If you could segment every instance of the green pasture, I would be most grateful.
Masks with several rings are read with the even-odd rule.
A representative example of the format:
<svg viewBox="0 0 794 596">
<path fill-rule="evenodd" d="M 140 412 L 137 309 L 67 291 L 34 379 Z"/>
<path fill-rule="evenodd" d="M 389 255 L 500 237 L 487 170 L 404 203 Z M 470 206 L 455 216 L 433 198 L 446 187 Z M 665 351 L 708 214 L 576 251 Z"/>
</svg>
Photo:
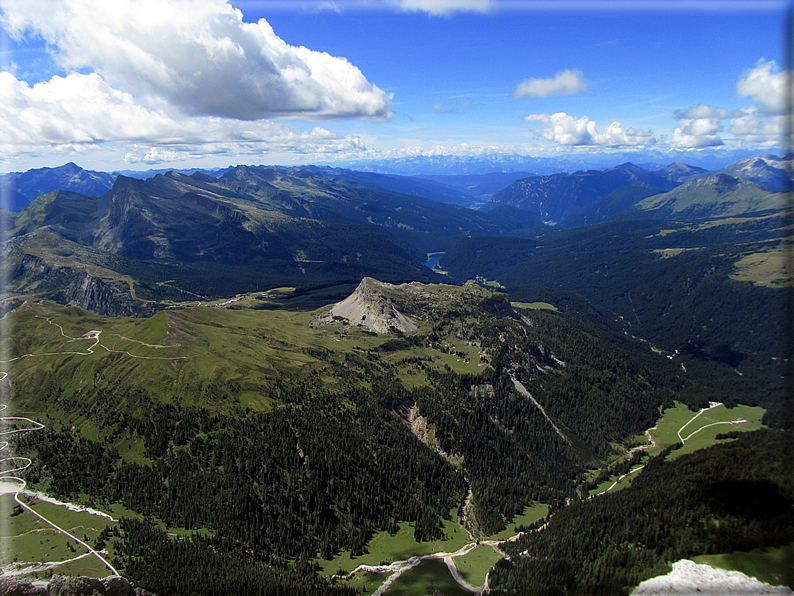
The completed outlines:
<svg viewBox="0 0 794 596">
<path fill-rule="evenodd" d="M 536 503 L 531 506 L 525 508 L 523 513 L 512 520 L 503 531 L 493 535 L 485 537 L 485 540 L 498 541 L 505 541 L 516 534 L 515 529 L 516 526 L 527 526 L 540 520 L 547 516 L 550 507 L 546 504 L 540 503 Z"/>
<path fill-rule="evenodd" d="M 515 308 L 520 308 L 530 310 L 545 310 L 558 311 L 557 307 L 549 303 L 543 302 L 533 302 L 529 303 L 521 302 L 511 302 L 511 306 Z"/>
<path fill-rule="evenodd" d="M 463 577 L 468 583 L 476 587 L 483 585 L 488 573 L 503 555 L 495 551 L 493 547 L 486 545 L 480 545 L 462 557 L 454 557 L 453 561 Z"/>
<path fill-rule="evenodd" d="M 760 286 L 773 287 L 780 287 L 791 283 L 791 271 L 788 256 L 785 250 L 780 247 L 746 255 L 734 263 L 734 271 L 730 277 L 739 281 L 748 281 Z"/>
<path fill-rule="evenodd" d="M 677 432 L 686 425 L 681 434 L 685 441 L 684 446 L 672 453 L 670 457 L 674 458 L 718 443 L 716 435 L 734 431 L 747 432 L 762 428 L 761 420 L 765 412 L 764 408 L 741 405 L 731 408 L 720 406 L 708 410 L 699 415 L 694 421 L 690 422 L 698 413 L 688 409 L 686 405 L 676 402 L 675 407 L 665 410 L 662 418 L 650 432 L 656 442 L 656 447 L 647 450 L 649 454 L 656 455 L 670 445 L 681 442 Z M 748 421 L 740 424 L 730 424 L 730 422 L 741 419 Z"/>
<path fill-rule="evenodd" d="M 634 466 L 631 471 L 632 472 L 624 477 L 609 492 L 613 492 L 624 489 L 630 485 L 634 478 L 638 477 L 641 466 Z M 595 495 L 599 494 L 610 488 L 623 474 L 619 475 L 613 475 L 608 479 L 601 483 L 595 488 L 590 490 L 589 495 Z"/>
<path fill-rule="evenodd" d="M 7 564 L 15 561 L 31 563 L 51 563 L 73 559 L 88 552 L 84 547 L 25 509 L 14 516 L 13 494 L 2 494 L 0 508 L 4 517 L 0 526 L 0 534 L 4 547 L 2 564 Z M 101 530 L 114 523 L 105 518 L 84 512 L 69 511 L 64 507 L 32 499 L 25 499 L 30 507 L 66 531 L 93 546 L 93 542 Z M 110 575 L 109 569 L 94 556 L 91 555 L 69 563 L 55 567 L 52 572 L 64 575 L 83 575 L 93 577 L 105 577 Z M 50 575 L 48 570 L 33 575 L 41 577 Z"/>
<path fill-rule="evenodd" d="M 359 330 L 350 330 L 355 342 L 340 341 L 334 326 L 309 328 L 312 312 L 245 310 L 195 307 L 180 311 L 163 311 L 148 319 L 107 318 L 48 303 L 19 309 L 9 315 L 19 348 L 16 353 L 35 354 L 6 365 L 13 379 L 27 375 L 68 374 L 69 385 L 63 388 L 67 393 L 100 381 L 145 386 L 162 401 L 207 407 L 244 407 L 265 411 L 271 408 L 270 387 L 284 377 L 300 377 L 323 366 L 309 351 L 318 348 L 334 352 L 374 349 L 388 338 L 367 335 Z M 62 326 L 66 335 L 79 338 L 91 331 L 100 331 L 101 346 L 94 347 L 92 355 L 85 352 L 96 340 L 70 340 L 63 338 L 57 324 Z M 31 396 L 23 399 L 17 406 L 32 412 L 50 410 Z M 212 387 L 235 387 L 235 399 L 218 402 Z M 97 438 L 94 431 L 81 423 L 79 430 L 87 438 Z M 104 377 L 106 369 L 112 371 L 112 379 Z"/>
<path fill-rule="evenodd" d="M 242 297 L 235 308 L 190 307 L 183 310 L 164 310 L 147 319 L 109 318 L 48 302 L 23 306 L 7 316 L 13 332 L 16 354 L 34 354 L 6 364 L 12 383 L 27 378 L 40 387 L 43 378 L 69 379 L 59 388 L 62 395 L 78 394 L 86 387 L 103 385 L 110 389 L 127 386 L 142 386 L 162 402 L 224 410 L 242 408 L 268 412 L 274 405 L 270 389 L 287 378 L 301 378 L 318 373 L 326 384 L 339 382 L 325 361 L 329 358 L 341 363 L 348 355 L 363 354 L 378 347 L 395 336 L 375 334 L 339 323 L 312 328 L 309 324 L 317 312 L 286 308 L 269 310 L 242 307 L 262 303 L 261 294 Z M 381 355 L 388 362 L 408 357 L 427 356 L 432 366 L 442 369 L 448 365 L 453 372 L 476 374 L 488 364 L 480 349 L 454 337 L 453 331 L 444 340 L 444 350 L 416 348 Z M 30 412 L 51 412 L 53 403 L 45 403 L 46 392 L 24 392 L 15 407 Z M 98 429 L 84 420 L 62 420 L 55 414 L 55 420 L 76 428 L 86 439 L 101 439 Z M 427 384 L 417 368 L 399 374 L 408 387 Z M 142 454 L 132 445 L 119 446 L 126 457 L 137 461 Z M 136 417 L 146 415 L 139 404 L 130 403 L 128 412 Z M 125 398 L 121 398 L 116 407 L 126 409 Z M 89 350 L 98 332 L 100 343 Z M 314 353 L 315 349 L 324 351 L 322 358 Z"/>
<path fill-rule="evenodd" d="M 695 556 L 691 559 L 699 564 L 707 564 L 721 569 L 739 571 L 749 576 L 774 586 L 784 585 L 794 589 L 794 543 L 778 548 L 758 549 L 747 552 L 737 552 L 725 554 Z"/>
<path fill-rule="evenodd" d="M 375 566 L 409 559 L 414 556 L 421 556 L 441 552 L 455 552 L 467 544 L 468 539 L 464 531 L 459 524 L 455 512 L 452 519 L 443 521 L 445 539 L 418 543 L 413 537 L 413 522 L 400 522 L 399 531 L 392 535 L 385 531 L 375 534 L 367 546 L 367 552 L 361 556 L 352 557 L 349 551 L 342 552 L 331 561 L 322 560 L 318 561 L 322 568 L 322 574 L 328 576 L 335 574 L 341 569 L 347 573 L 351 572 L 360 565 L 366 565 Z"/>
<path fill-rule="evenodd" d="M 462 588 L 452 577 L 444 561 L 439 559 L 424 560 L 417 566 L 405 572 L 391 584 L 387 591 L 388 596 L 434 596 L 439 593 L 448 596 L 469 596 L 471 593 Z"/>
<path fill-rule="evenodd" d="M 765 412 L 763 408 L 741 405 L 731 408 L 720 406 L 708 410 L 695 417 L 699 413 L 691 410 L 684 404 L 676 402 L 674 407 L 666 409 L 654 428 L 649 431 L 657 446 L 642 451 L 651 456 L 657 455 L 667 447 L 680 442 L 678 431 L 685 427 L 681 434 L 685 441 L 683 447 L 669 454 L 669 460 L 729 439 L 716 440 L 717 435 L 734 431 L 749 432 L 762 428 L 761 420 Z M 620 476 L 612 475 L 590 491 L 589 495 L 596 495 L 608 489 Z M 610 492 L 620 490 L 629 486 L 639 471 L 624 477 Z M 648 444 L 647 437 L 643 434 L 634 437 L 634 443 L 643 446 Z M 730 424 L 739 419 L 747 421 L 739 424 Z"/>
</svg>

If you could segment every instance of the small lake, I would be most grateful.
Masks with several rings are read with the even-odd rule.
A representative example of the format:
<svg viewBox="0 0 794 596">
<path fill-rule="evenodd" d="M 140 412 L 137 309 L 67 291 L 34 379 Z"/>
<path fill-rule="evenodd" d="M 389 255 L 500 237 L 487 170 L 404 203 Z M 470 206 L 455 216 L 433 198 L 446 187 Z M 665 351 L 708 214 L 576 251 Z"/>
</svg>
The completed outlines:
<svg viewBox="0 0 794 596">
<path fill-rule="evenodd" d="M 428 253 L 428 260 L 423 264 L 432 269 L 437 265 L 440 259 L 445 253 L 441 252 L 439 253 Z"/>
</svg>

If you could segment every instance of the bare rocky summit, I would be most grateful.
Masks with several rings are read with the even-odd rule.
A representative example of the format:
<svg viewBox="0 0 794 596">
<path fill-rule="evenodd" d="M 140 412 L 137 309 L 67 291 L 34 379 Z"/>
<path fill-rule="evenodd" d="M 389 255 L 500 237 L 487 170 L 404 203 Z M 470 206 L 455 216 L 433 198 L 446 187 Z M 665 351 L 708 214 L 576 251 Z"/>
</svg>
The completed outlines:
<svg viewBox="0 0 794 596">
<path fill-rule="evenodd" d="M 336 304 L 326 313 L 316 320 L 316 324 L 328 323 L 338 317 L 345 320 L 351 325 L 359 325 L 372 332 L 383 334 L 396 330 L 405 333 L 410 333 L 419 330 L 415 319 L 401 312 L 393 300 L 386 295 L 394 290 L 396 286 L 365 277 L 354 292 L 344 300 Z"/>
<path fill-rule="evenodd" d="M 464 317 L 469 314 L 487 312 L 493 315 L 518 319 L 518 315 L 512 309 L 506 295 L 470 283 L 460 286 L 441 284 L 425 284 L 414 282 L 396 285 L 365 277 L 351 295 L 316 317 L 310 324 L 314 327 L 341 322 L 354 326 L 360 326 L 371 332 L 385 334 L 390 332 L 413 333 L 419 330 L 419 322 L 424 321 L 436 321 L 451 315 Z"/>
</svg>

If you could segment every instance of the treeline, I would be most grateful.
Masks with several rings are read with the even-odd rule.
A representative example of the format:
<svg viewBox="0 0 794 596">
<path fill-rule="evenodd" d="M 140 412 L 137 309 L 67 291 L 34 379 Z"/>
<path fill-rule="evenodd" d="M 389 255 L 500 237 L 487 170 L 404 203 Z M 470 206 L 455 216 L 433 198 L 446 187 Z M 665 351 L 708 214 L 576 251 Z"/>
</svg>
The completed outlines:
<svg viewBox="0 0 794 596">
<path fill-rule="evenodd" d="M 260 558 L 253 556 L 238 545 L 227 541 L 195 535 L 191 537 L 172 539 L 160 528 L 151 522 L 122 518 L 120 522 L 121 537 L 115 544 L 114 565 L 132 582 L 161 596 L 177 596 L 187 594 L 198 596 L 237 596 L 242 594 L 254 596 L 293 596 L 297 594 L 323 596 L 352 596 L 358 593 L 353 588 L 333 585 L 315 573 L 316 568 L 306 561 L 289 562 L 277 557 Z"/>
<path fill-rule="evenodd" d="M 175 526 L 187 528 L 211 527 L 218 535 L 264 553 L 277 553 L 289 557 L 331 557 L 341 549 L 361 553 L 374 532 L 382 530 L 396 531 L 398 520 L 414 521 L 416 540 L 441 538 L 441 522 L 458 503 L 465 489 L 460 475 L 429 448 L 417 441 L 388 407 L 408 399 L 399 381 L 380 380 L 373 391 L 352 386 L 337 394 L 321 390 L 319 376 L 314 385 L 283 386 L 279 395 L 282 406 L 269 413 L 212 414 L 196 408 L 157 405 L 145 419 L 122 414 L 105 424 L 116 436 L 143 439 L 151 465 L 121 460 L 113 447 L 85 440 L 70 431 L 27 433 L 17 439 L 19 452 L 36 452 L 31 479 L 49 481 L 54 492 L 66 496 L 90 495 L 107 503 L 120 502 L 133 510 Z"/>
<path fill-rule="evenodd" d="M 782 407 L 782 363 L 791 347 L 786 340 L 784 319 L 786 289 L 763 287 L 730 278 L 740 255 L 730 240 L 754 238 L 755 246 L 742 245 L 743 251 L 773 249 L 779 232 L 756 222 L 695 232 L 676 224 L 647 221 L 605 224 L 557 232 L 535 239 L 470 237 L 462 239 L 443 256 L 443 265 L 454 279 L 463 280 L 481 275 L 513 288 L 532 285 L 584 296 L 601 316 L 601 321 L 618 333 L 637 336 L 670 353 L 678 349 L 689 373 L 680 376 L 686 392 L 707 399 L 709 395 L 729 395 L 742 402 L 764 407 L 770 412 L 764 422 L 774 425 L 785 425 Z M 657 249 L 691 245 L 698 248 L 660 256 Z M 582 307 L 569 302 L 562 306 L 582 312 Z M 663 235 L 663 228 L 682 231 Z"/>
<path fill-rule="evenodd" d="M 789 455 L 794 441 L 789 431 L 762 430 L 752 433 L 743 433 L 737 441 L 688 454 L 671 461 L 664 461 L 664 454 L 651 460 L 628 488 L 558 510 L 544 530 L 525 535 L 513 543 L 503 543 L 502 547 L 512 559 L 500 561 L 490 575 L 490 585 L 495 593 L 596 595 L 603 594 L 627 594 L 641 581 L 669 571 L 671 562 L 697 555 L 749 550 L 784 545 L 794 540 L 794 466 Z"/>
<path fill-rule="evenodd" d="M 533 501 L 559 506 L 574 494 L 585 464 L 613 452 L 610 443 L 619 443 L 653 425 L 669 394 L 656 387 L 653 374 L 621 351 L 579 329 L 554 313 L 532 312 L 530 324 L 492 314 L 439 321 L 428 336 L 398 336 L 370 353 L 339 354 L 323 349 L 309 350 L 325 367 L 306 376 L 260 387 L 278 407 L 268 414 L 239 411 L 240 381 L 217 376 L 202 382 L 186 381 L 179 394 L 197 394 L 208 408 L 182 406 L 177 395 L 169 405 L 158 400 L 156 387 L 119 382 L 112 370 L 120 355 L 108 355 L 79 393 L 66 395 L 55 373 L 41 369 L 17 383 L 20 389 L 37 395 L 39 401 L 92 421 L 100 429 L 105 445 L 127 441 L 143 442 L 146 461 L 122 461 L 118 454 L 65 432 L 32 433 L 20 439 L 28 449 L 39 449 L 37 478 L 52 475 L 52 489 L 63 495 L 91 494 L 180 527 L 208 527 L 266 553 L 277 549 L 291 556 L 329 556 L 341 549 L 362 552 L 374 531 L 396 529 L 398 521 L 412 521 L 417 540 L 441 537 L 441 520 L 464 502 L 468 486 L 474 492 L 476 520 L 484 534 L 496 533 Z M 381 354 L 394 350 L 441 345 L 451 337 L 480 346 L 492 365 L 478 375 L 460 375 L 440 370 L 422 358 L 390 364 Z M 442 450 L 463 460 L 457 470 L 413 437 L 393 412 L 413 403 L 434 427 Z M 431 384 L 408 391 L 396 377 L 406 365 L 421 371 Z M 515 390 L 511 378 L 519 378 L 566 435 L 562 437 L 533 402 Z M 330 375 L 335 381 L 332 390 L 323 380 Z M 60 372 L 73 375 L 68 364 Z"/>
<path fill-rule="evenodd" d="M 64 385 L 77 375 L 78 360 L 67 360 L 55 371 L 40 367 L 15 380 L 15 388 L 32 404 L 59 411 L 71 419 L 91 420 L 102 441 L 92 442 L 67 429 L 26 433 L 14 438 L 16 453 L 33 456 L 29 479 L 68 499 L 88 495 L 101 507 L 116 502 L 168 526 L 211 530 L 212 539 L 197 538 L 158 545 L 159 534 L 134 524 L 120 539 L 123 546 L 132 535 L 151 542 L 152 557 L 121 548 L 123 563 L 138 574 L 158 574 L 180 557 L 218 555 L 231 570 L 238 553 L 248 553 L 253 565 L 276 565 L 275 558 L 296 562 L 320 556 L 329 560 L 342 549 L 362 554 L 375 531 L 396 531 L 400 521 L 411 521 L 416 541 L 443 538 L 442 523 L 456 507 L 461 511 L 470 487 L 474 497 L 474 528 L 487 535 L 499 531 L 534 500 L 547 503 L 560 512 L 575 497 L 586 466 L 598 455 L 611 454 L 610 443 L 620 443 L 654 424 L 660 405 L 672 402 L 665 377 L 604 340 L 592 336 L 558 314 L 532 311 L 526 322 L 498 315 L 507 303 L 501 299 L 488 304 L 491 312 L 439 320 L 427 336 L 395 336 L 376 351 L 338 352 L 316 346 L 306 351 L 320 362 L 299 377 L 260 380 L 255 390 L 268 397 L 274 408 L 266 413 L 245 410 L 238 405 L 243 383 L 220 372 L 209 379 L 188 376 L 173 394 L 170 368 L 137 383 L 125 357 L 114 353 L 95 361 L 95 371 L 80 371 L 80 391 L 65 391 Z M 478 374 L 461 375 L 434 363 L 427 346 L 454 352 L 461 341 L 482 352 L 491 365 Z M 414 405 L 435 429 L 435 437 L 455 466 L 418 440 L 398 415 Z M 516 390 L 513 378 L 520 380 L 566 435 L 561 436 L 531 399 Z M 409 390 L 398 379 L 407 369 L 429 382 Z M 143 455 L 121 455 L 112 445 L 143 444 Z M 389 352 L 421 347 L 422 355 L 390 361 Z"/>
<path fill-rule="evenodd" d="M 417 388 L 414 393 L 419 412 L 435 425 L 437 438 L 442 449 L 453 456 L 462 456 L 462 466 L 468 476 L 474 496 L 476 522 L 485 534 L 496 533 L 534 500 L 560 506 L 572 492 L 581 467 L 574 450 L 558 435 L 536 407 L 527 399 L 517 395 L 506 375 L 486 375 L 479 377 L 427 370 L 432 386 Z M 490 383 L 493 390 L 472 390 Z"/>
</svg>

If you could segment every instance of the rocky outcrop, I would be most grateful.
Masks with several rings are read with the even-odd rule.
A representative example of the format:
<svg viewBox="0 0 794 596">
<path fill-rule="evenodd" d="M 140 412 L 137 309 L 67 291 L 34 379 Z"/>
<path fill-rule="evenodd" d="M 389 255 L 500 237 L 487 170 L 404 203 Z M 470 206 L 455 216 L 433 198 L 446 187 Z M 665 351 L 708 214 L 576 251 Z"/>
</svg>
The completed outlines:
<svg viewBox="0 0 794 596">
<path fill-rule="evenodd" d="M 63 291 L 66 304 L 109 316 L 134 316 L 138 312 L 129 293 L 128 287 L 120 283 L 115 284 L 91 275 L 86 272 L 79 272 Z"/>
<path fill-rule="evenodd" d="M 128 580 L 119 576 L 112 576 L 101 579 L 82 577 L 59 576 L 55 574 L 46 586 L 32 583 L 23 579 L 12 576 L 6 577 L 0 577 L 0 596 L 153 596 L 153 594 L 143 589 L 134 587 Z"/>
<path fill-rule="evenodd" d="M 760 595 L 764 594 L 781 596 L 794 594 L 788 586 L 772 586 L 737 571 L 730 571 L 714 568 L 708 565 L 697 564 L 690 560 L 681 560 L 673 564 L 673 569 L 669 574 L 644 581 L 632 592 L 632 596 L 688 596 L 696 594 L 728 596 L 739 596 Z"/>
<path fill-rule="evenodd" d="M 414 282 L 397 285 L 381 282 L 367 276 L 349 297 L 313 319 L 311 323 L 313 327 L 336 323 L 342 323 L 353 326 L 361 326 L 369 331 L 381 334 L 397 331 L 404 333 L 413 333 L 419 330 L 418 321 L 437 322 L 447 318 L 464 318 L 471 315 L 486 315 L 521 320 L 512 308 L 506 295 L 470 282 L 462 286 L 443 284 L 426 284 Z"/>
<path fill-rule="evenodd" d="M 387 297 L 384 292 L 395 287 L 368 277 L 363 279 L 353 294 L 341 302 L 334 305 L 329 313 L 331 318 L 336 317 L 342 318 L 352 325 L 360 325 L 370 331 L 380 334 L 384 334 L 396 330 L 405 333 L 411 333 L 418 330 L 418 326 L 413 318 L 399 311 L 391 298 Z"/>
</svg>

